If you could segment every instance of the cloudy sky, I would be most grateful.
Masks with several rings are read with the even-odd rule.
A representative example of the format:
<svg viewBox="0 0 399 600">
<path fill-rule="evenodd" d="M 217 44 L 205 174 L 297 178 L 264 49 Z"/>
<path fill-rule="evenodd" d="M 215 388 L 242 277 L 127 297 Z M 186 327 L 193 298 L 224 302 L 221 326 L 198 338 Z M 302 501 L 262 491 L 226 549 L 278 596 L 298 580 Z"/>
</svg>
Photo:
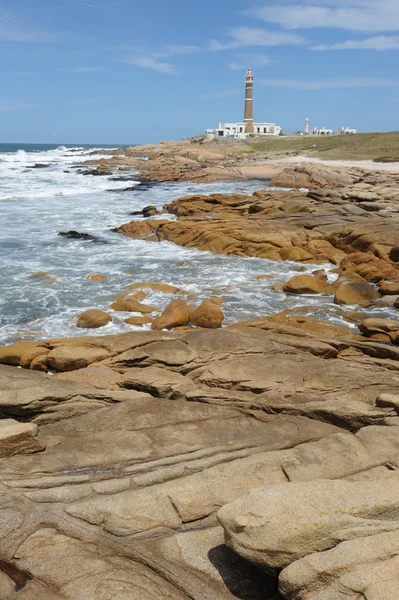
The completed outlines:
<svg viewBox="0 0 399 600">
<path fill-rule="evenodd" d="M 255 73 L 255 119 L 276 122 L 287 132 L 302 128 L 305 117 L 309 117 L 312 126 L 337 128 L 343 126 L 355 127 L 361 131 L 399 130 L 399 0 L 200 0 L 18 0 L 0 0 L 0 142 L 95 143 L 137 143 L 195 135 L 223 120 L 241 120 L 243 110 L 243 81 L 246 68 L 251 66 Z"/>
</svg>

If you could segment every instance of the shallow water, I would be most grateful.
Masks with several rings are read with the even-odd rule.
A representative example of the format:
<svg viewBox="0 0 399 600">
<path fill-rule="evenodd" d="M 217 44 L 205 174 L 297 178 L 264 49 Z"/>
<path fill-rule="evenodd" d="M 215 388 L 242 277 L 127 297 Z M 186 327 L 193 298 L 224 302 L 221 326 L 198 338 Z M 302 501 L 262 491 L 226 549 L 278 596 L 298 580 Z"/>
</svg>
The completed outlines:
<svg viewBox="0 0 399 600">
<path fill-rule="evenodd" d="M 179 247 L 169 242 L 155 243 L 128 239 L 109 230 L 132 219 L 130 213 L 151 204 L 161 208 L 164 204 L 186 194 L 243 191 L 252 192 L 265 186 L 265 182 L 199 184 L 185 183 L 161 185 L 141 190 L 138 181 L 116 181 L 110 177 L 79 174 L 73 166 L 90 158 L 90 150 L 61 148 L 57 149 L 0 153 L 0 344 L 22 339 L 35 339 L 53 337 L 87 335 L 87 331 L 75 328 L 72 317 L 89 308 L 108 309 L 115 295 L 123 293 L 125 286 L 135 282 L 156 281 L 174 284 L 198 296 L 190 301 L 196 306 L 201 300 L 217 294 L 225 300 L 224 309 L 227 323 L 252 318 L 307 304 L 319 317 L 342 321 L 341 311 L 327 299 L 319 296 L 289 297 L 271 290 L 271 286 L 297 273 L 298 264 L 253 258 L 228 257 Z M 104 328 L 89 332 L 97 335 L 133 330 L 123 322 L 132 314 L 113 312 L 114 322 Z M 110 243 L 102 244 L 59 237 L 59 231 L 75 230 L 101 237 Z M 144 302 L 163 309 L 171 299 L 170 295 L 151 292 Z M 109 278 L 104 282 L 91 282 L 84 279 L 92 273 L 103 273 Z M 48 276 L 30 279 L 29 275 L 39 271 L 49 272 Z M 271 275 L 270 279 L 255 280 L 258 275 Z M 50 165 L 42 168 L 28 168 L 38 163 Z M 383 309 L 378 313 L 389 317 L 390 309 Z M 306 269 L 310 273 L 315 267 L 307 264 Z M 134 189 L 122 191 L 135 185 Z"/>
</svg>

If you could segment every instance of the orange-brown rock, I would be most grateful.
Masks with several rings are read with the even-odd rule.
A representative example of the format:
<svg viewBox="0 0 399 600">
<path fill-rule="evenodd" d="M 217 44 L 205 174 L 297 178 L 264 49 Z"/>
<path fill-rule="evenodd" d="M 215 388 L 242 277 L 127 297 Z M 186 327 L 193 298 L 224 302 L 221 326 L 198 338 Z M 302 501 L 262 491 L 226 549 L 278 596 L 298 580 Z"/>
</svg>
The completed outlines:
<svg viewBox="0 0 399 600">
<path fill-rule="evenodd" d="M 129 223 L 113 229 L 116 232 L 135 239 L 141 239 L 149 241 L 159 241 L 158 232 L 159 228 L 163 223 L 167 223 L 169 221 L 159 220 L 134 220 Z"/>
<path fill-rule="evenodd" d="M 89 309 L 80 314 L 75 317 L 76 321 L 75 322 L 76 327 L 81 328 L 87 329 L 92 328 L 99 328 L 104 326 L 111 322 L 112 322 L 112 317 L 107 313 L 103 311 L 96 309 Z"/>
<path fill-rule="evenodd" d="M 40 271 L 33 273 L 28 276 L 28 278 L 32 279 L 37 278 L 41 278 L 49 275 L 50 273 L 46 271 Z"/>
<path fill-rule="evenodd" d="M 284 291 L 284 284 L 280 282 L 274 284 L 271 289 L 275 291 L 282 292 Z"/>
<path fill-rule="evenodd" d="M 58 371 L 72 371 L 86 367 L 93 363 L 102 361 L 109 357 L 110 353 L 107 349 L 99 347 L 89 346 L 77 343 L 75 344 L 71 343 L 70 345 L 61 345 L 51 350 L 47 357 L 47 365 L 52 368 Z"/>
<path fill-rule="evenodd" d="M 89 275 L 86 278 L 86 280 L 91 281 L 98 282 L 102 282 L 107 280 L 107 276 L 103 274 L 97 273 Z"/>
<path fill-rule="evenodd" d="M 224 317 L 222 310 L 220 308 L 220 304 L 218 299 L 210 299 L 203 302 L 191 313 L 190 320 L 191 324 L 198 327 L 215 329 L 221 327 Z"/>
<path fill-rule="evenodd" d="M 399 282 L 380 281 L 378 285 L 378 289 L 381 294 L 386 295 L 399 295 Z"/>
<path fill-rule="evenodd" d="M 159 309 L 156 307 L 140 303 L 132 297 L 127 296 L 122 298 L 111 304 L 110 308 L 115 311 L 120 312 L 137 312 L 145 314 L 149 314 L 154 312 Z"/>
<path fill-rule="evenodd" d="M 137 290 L 144 290 L 148 289 L 149 290 L 172 294 L 176 294 L 185 293 L 184 291 L 177 287 L 172 285 L 160 282 L 148 281 L 150 282 L 138 282 L 128 285 L 125 289 L 130 291 Z"/>
<path fill-rule="evenodd" d="M 253 256 L 275 260 L 292 260 L 318 264 L 329 262 L 341 266 L 341 273 L 356 272 L 369 281 L 376 282 L 384 278 L 391 281 L 399 281 L 399 268 L 389 257 L 391 249 L 397 246 L 397 228 L 395 212 L 387 213 L 383 211 L 371 212 L 360 205 L 373 195 L 381 199 L 388 196 L 393 208 L 399 197 L 393 189 L 397 182 L 388 178 L 390 187 L 378 187 L 370 174 L 354 168 L 355 178 L 360 177 L 368 178 L 369 184 L 358 183 L 339 190 L 322 190 L 306 193 L 298 191 L 284 192 L 274 192 L 267 189 L 260 190 L 251 195 L 239 194 L 212 194 L 208 196 L 198 195 L 181 198 L 165 206 L 165 210 L 178 216 L 178 221 L 158 221 L 154 222 L 134 221 L 119 228 L 120 233 L 139 239 L 148 226 L 154 241 L 168 240 L 185 247 L 238 256 Z"/>
<path fill-rule="evenodd" d="M 353 282 L 351 283 L 347 283 L 340 286 L 336 289 L 334 300 L 335 304 L 346 305 L 355 305 L 367 307 L 380 296 L 375 289 L 369 284 L 365 282 Z"/>
<path fill-rule="evenodd" d="M 134 326 L 143 326 L 147 324 L 149 324 L 153 322 L 153 318 L 144 316 L 138 317 L 140 316 L 135 316 L 129 318 L 125 320 L 125 323 Z"/>
<path fill-rule="evenodd" d="M 22 361 L 26 366 L 34 357 L 43 353 L 44 352 L 45 344 L 41 344 L 38 342 L 28 340 L 24 341 L 16 342 L 7 346 L 0 347 L 0 363 L 9 365 L 20 366 Z"/>
<path fill-rule="evenodd" d="M 358 169 L 345 169 L 338 167 L 327 166 L 320 164 L 313 164 L 305 163 L 299 165 L 286 167 L 270 181 L 270 185 L 278 187 L 305 188 L 313 190 L 321 188 L 340 188 L 353 183 L 359 175 Z"/>
<path fill-rule="evenodd" d="M 391 319 L 377 318 L 368 318 L 361 321 L 358 325 L 361 332 L 366 336 L 375 338 L 375 336 L 381 334 L 385 335 L 388 339 L 385 341 L 392 341 L 396 340 L 397 334 L 399 330 L 399 321 L 393 320 Z"/>
<path fill-rule="evenodd" d="M 284 291 L 293 294 L 329 294 L 333 293 L 333 286 L 326 282 L 314 276 L 305 274 L 292 277 L 284 286 Z"/>
<path fill-rule="evenodd" d="M 180 299 L 171 301 L 159 317 L 154 320 L 151 327 L 154 330 L 171 329 L 178 327 L 187 325 L 190 320 L 190 315 L 191 311 L 189 306 L 184 300 Z"/>
<path fill-rule="evenodd" d="M 356 253 L 352 253 L 345 257 L 342 261 L 339 269 L 341 273 L 357 273 L 366 280 L 370 282 L 378 282 L 383 279 L 398 279 L 399 273 L 394 265 L 385 259 L 379 259 L 371 252 L 358 252 Z"/>
</svg>

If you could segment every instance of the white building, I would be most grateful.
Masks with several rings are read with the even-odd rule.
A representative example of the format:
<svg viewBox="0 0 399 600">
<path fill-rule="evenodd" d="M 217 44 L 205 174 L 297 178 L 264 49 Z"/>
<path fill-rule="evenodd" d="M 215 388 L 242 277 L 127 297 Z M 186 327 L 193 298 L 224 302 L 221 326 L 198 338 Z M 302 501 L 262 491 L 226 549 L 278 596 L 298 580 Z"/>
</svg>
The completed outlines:
<svg viewBox="0 0 399 600">
<path fill-rule="evenodd" d="M 305 127 L 303 132 L 301 132 L 301 135 L 309 136 L 321 136 L 344 135 L 349 135 L 356 134 L 358 130 L 345 127 L 343 127 L 335 132 L 331 129 L 324 127 L 320 129 L 316 128 L 316 127 L 309 131 L 309 120 L 307 117 L 305 120 Z"/>
<path fill-rule="evenodd" d="M 310 133 L 310 135 L 315 136 L 330 136 L 334 135 L 333 131 L 332 129 L 328 129 L 324 127 L 320 129 L 314 128 Z"/>
<path fill-rule="evenodd" d="M 357 133 L 357 130 L 355 129 L 351 129 L 347 127 L 344 127 L 337 131 L 337 135 L 352 135 Z"/>
<path fill-rule="evenodd" d="M 249 135 L 262 136 L 278 136 L 282 132 L 281 128 L 274 123 L 268 123 L 264 122 L 260 123 L 253 122 L 254 134 L 245 133 L 246 125 L 243 121 L 236 123 L 220 123 L 217 129 L 206 129 L 206 137 L 208 140 L 217 139 L 246 139 Z"/>
</svg>

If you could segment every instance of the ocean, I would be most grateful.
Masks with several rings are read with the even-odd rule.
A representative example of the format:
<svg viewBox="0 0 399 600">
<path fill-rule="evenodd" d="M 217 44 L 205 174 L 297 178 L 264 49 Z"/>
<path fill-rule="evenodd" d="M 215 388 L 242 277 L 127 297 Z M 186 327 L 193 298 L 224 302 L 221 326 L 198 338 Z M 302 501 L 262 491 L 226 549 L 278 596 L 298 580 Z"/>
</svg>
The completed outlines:
<svg viewBox="0 0 399 600">
<path fill-rule="evenodd" d="M 107 310 L 113 315 L 113 323 L 89 333 L 99 335 L 130 331 L 135 329 L 123 321 L 132 314 L 109 311 L 115 295 L 123 293 L 126 286 L 135 282 L 156 281 L 177 285 L 196 297 L 189 301 L 196 305 L 205 298 L 220 294 L 225 302 L 223 308 L 227 322 L 249 319 L 306 304 L 310 307 L 311 314 L 341 321 L 339 309 L 324 297 L 289 297 L 271 290 L 272 284 L 285 281 L 297 272 L 298 264 L 287 262 L 274 262 L 266 259 L 231 257 L 182 248 L 169 242 L 157 243 L 128 239 L 110 230 L 114 227 L 132 220 L 131 213 L 151 204 L 161 209 L 165 203 L 189 194 L 245 191 L 249 193 L 264 187 L 266 182 L 255 181 L 203 184 L 183 183 L 163 184 L 141 189 L 138 173 L 130 172 L 131 181 L 121 181 L 111 176 L 83 175 L 77 167 L 89 159 L 94 149 L 99 159 L 106 147 L 0 144 L 0 344 L 26 339 L 87 335 L 88 331 L 75 328 L 73 317 L 90 307 Z M 58 232 L 73 230 L 101 237 L 106 243 L 100 244 L 85 240 L 60 237 Z M 144 302 L 163 309 L 172 297 L 158 292 L 151 292 Z M 100 272 L 108 277 L 104 282 L 87 281 L 86 276 Z M 48 273 L 41 277 L 29 278 L 35 272 Z M 260 275 L 271 275 L 270 279 L 253 279 Z M 307 264 L 306 269 L 310 273 L 315 267 Z"/>
</svg>

